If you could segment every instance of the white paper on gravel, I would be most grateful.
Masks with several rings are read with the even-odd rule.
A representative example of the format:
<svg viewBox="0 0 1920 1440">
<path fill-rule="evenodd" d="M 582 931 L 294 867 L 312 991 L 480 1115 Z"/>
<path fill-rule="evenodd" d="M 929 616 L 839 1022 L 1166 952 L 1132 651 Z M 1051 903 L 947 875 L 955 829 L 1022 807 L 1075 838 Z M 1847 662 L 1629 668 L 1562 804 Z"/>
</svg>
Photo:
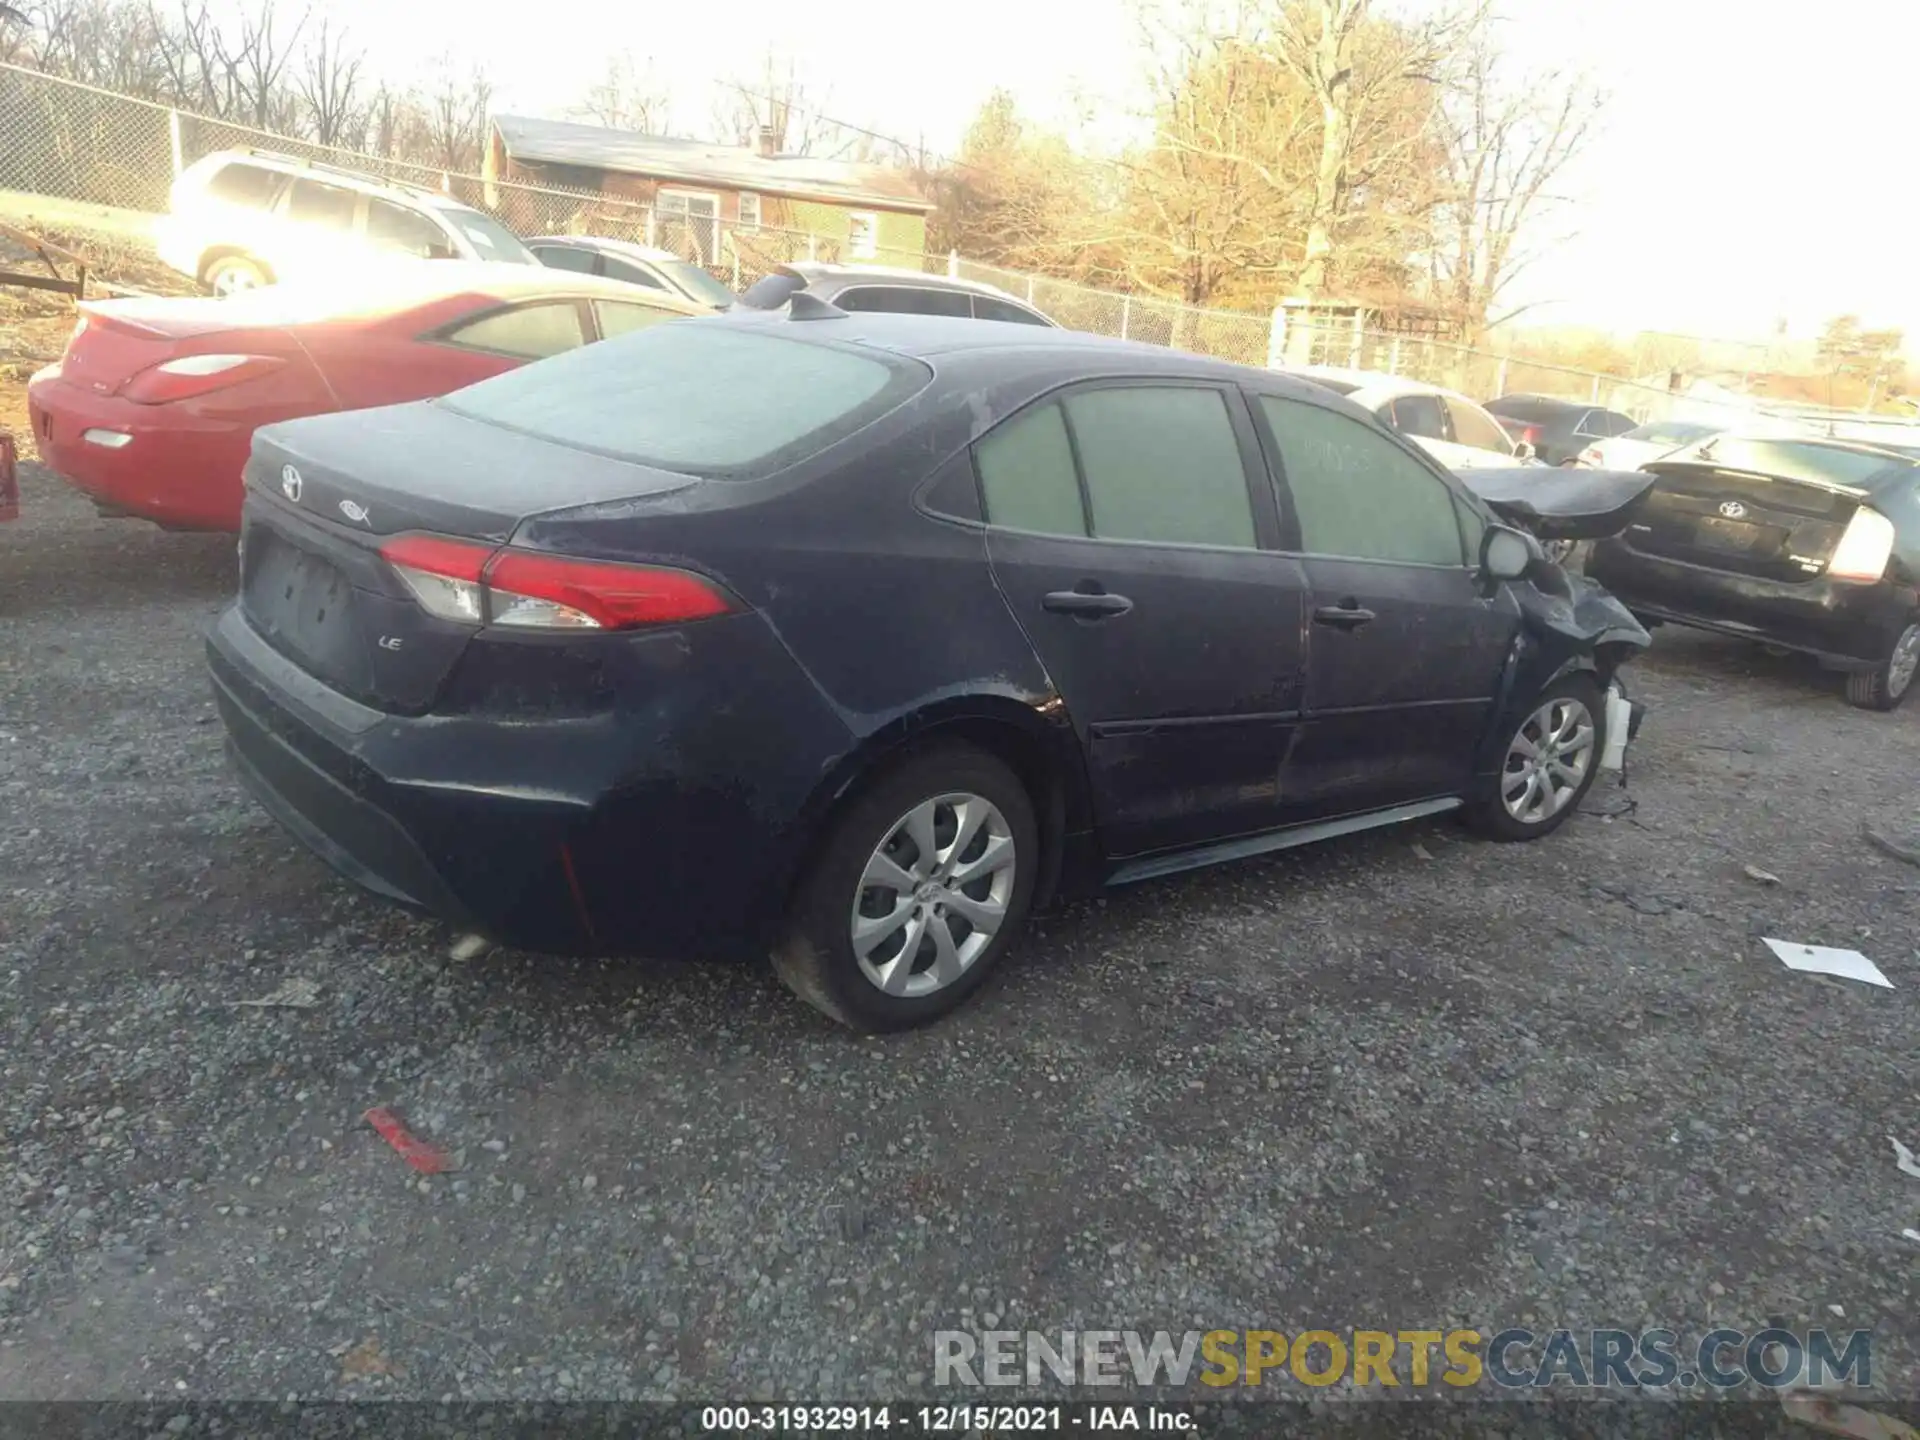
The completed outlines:
<svg viewBox="0 0 1920 1440">
<path fill-rule="evenodd" d="M 1873 962 L 1859 951 L 1808 945 L 1765 937 L 1764 942 L 1786 966 L 1797 971 L 1829 975 L 1891 989 L 1893 985 Z"/>
</svg>

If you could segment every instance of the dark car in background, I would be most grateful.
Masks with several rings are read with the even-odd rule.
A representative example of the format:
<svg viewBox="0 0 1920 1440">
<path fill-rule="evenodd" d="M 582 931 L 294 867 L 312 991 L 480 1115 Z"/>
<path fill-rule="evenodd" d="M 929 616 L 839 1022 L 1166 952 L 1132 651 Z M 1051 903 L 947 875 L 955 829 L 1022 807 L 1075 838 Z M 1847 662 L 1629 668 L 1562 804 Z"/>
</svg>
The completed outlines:
<svg viewBox="0 0 1920 1440">
<path fill-rule="evenodd" d="M 1920 460 L 1891 448 L 1831 439 L 1759 439 L 1720 435 L 1642 466 L 1658 478 L 1636 518 L 1619 536 L 1595 544 L 1585 570 L 1643 618 L 1740 636 L 1809 655 L 1847 674 L 1847 699 L 1863 709 L 1890 710 L 1907 698 L 1920 659 Z"/>
<path fill-rule="evenodd" d="M 1056 323 L 1036 309 L 991 286 L 947 276 L 887 267 L 798 262 L 774 269 L 742 293 L 741 304 L 748 308 L 772 310 L 787 304 L 795 294 L 803 292 L 844 311 L 896 313 L 979 319 L 1052 327 Z"/>
<path fill-rule="evenodd" d="M 1487 403 L 1484 408 L 1499 420 L 1516 442 L 1531 445 L 1538 460 L 1551 465 L 1575 464 L 1582 452 L 1595 442 L 1626 434 L 1640 423 L 1623 413 L 1603 407 L 1532 394 L 1507 395 Z"/>
<path fill-rule="evenodd" d="M 215 692 L 242 778 L 284 825 L 345 875 L 382 896 L 530 950 L 773 957 L 788 985 L 827 1014 L 860 1029 L 895 1029 L 944 1013 L 981 984 L 1032 904 L 1463 807 L 1494 838 L 1534 839 L 1566 821 L 1594 780 L 1607 742 L 1613 674 L 1648 638 L 1610 597 L 1559 570 L 1439 465 L 1339 397 L 1280 375 L 1070 331 L 803 307 L 664 324 L 426 402 L 263 429 L 249 467 L 240 594 L 207 641 Z"/>
<path fill-rule="evenodd" d="M 704 268 L 663 249 L 614 239 L 586 236 L 542 236 L 524 242 L 540 264 L 557 269 L 602 276 L 661 291 L 716 311 L 728 309 L 740 299 L 734 291 Z"/>
</svg>

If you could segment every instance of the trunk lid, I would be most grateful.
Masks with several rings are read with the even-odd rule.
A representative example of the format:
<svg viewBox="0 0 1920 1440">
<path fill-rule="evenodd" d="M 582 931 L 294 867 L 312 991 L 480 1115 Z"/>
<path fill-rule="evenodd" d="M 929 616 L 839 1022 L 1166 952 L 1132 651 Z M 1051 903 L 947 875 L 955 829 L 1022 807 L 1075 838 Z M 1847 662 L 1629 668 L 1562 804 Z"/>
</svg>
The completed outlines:
<svg viewBox="0 0 1920 1440">
<path fill-rule="evenodd" d="M 1657 481 L 1624 538 L 1633 551 L 1725 572 L 1783 582 L 1803 582 L 1820 576 L 1867 491 L 1806 477 L 1794 478 L 1730 469 L 1691 460 L 1650 464 Z"/>
<path fill-rule="evenodd" d="M 1461 482 L 1504 520 L 1517 524 L 1546 540 L 1590 540 L 1614 536 L 1629 524 L 1656 480 L 1645 472 L 1541 467 L 1464 468 L 1454 472 Z"/>
<path fill-rule="evenodd" d="M 302 354 L 295 339 L 282 329 L 239 323 L 227 300 L 186 300 L 158 302 L 113 302 L 85 308 L 61 359 L 61 373 L 68 383 L 98 394 L 116 394 L 129 379 L 157 364 L 189 354 L 231 349 L 233 353 L 288 357 Z M 206 344 L 214 336 L 230 337 L 230 343 Z"/>
<path fill-rule="evenodd" d="M 502 546 L 528 516 L 564 508 L 667 493 L 697 484 L 693 479 L 555 445 L 460 416 L 427 402 L 289 421 L 257 431 L 249 464 L 242 541 L 241 606 L 252 626 L 280 651 L 319 679 L 370 706 L 415 715 L 429 708 L 476 631 L 472 626 L 437 619 L 419 606 L 378 551 L 384 537 L 415 531 Z"/>
</svg>

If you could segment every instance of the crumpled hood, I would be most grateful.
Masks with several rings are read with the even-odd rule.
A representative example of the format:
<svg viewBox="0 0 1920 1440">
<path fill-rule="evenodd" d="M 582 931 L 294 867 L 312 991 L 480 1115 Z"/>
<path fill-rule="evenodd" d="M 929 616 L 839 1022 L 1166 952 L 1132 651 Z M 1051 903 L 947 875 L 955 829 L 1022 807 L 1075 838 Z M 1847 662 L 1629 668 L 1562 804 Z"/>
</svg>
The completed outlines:
<svg viewBox="0 0 1920 1440">
<path fill-rule="evenodd" d="M 1498 515 L 1546 540 L 1592 540 L 1608 538 L 1623 531 L 1658 477 L 1644 471 L 1595 470 L 1559 467 L 1461 468 L 1454 472 L 1464 485 Z"/>
</svg>

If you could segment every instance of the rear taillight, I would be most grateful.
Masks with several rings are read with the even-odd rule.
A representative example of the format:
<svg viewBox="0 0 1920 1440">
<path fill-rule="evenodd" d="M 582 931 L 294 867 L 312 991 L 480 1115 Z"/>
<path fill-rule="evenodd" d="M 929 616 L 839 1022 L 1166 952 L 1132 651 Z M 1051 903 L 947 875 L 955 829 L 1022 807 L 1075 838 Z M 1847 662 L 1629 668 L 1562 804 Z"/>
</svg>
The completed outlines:
<svg viewBox="0 0 1920 1440">
<path fill-rule="evenodd" d="M 285 362 L 275 357 L 238 354 L 207 354 L 185 356 L 156 365 L 136 374 L 126 381 L 119 392 L 123 398 L 142 404 L 163 404 L 203 395 L 254 379 L 280 368 Z"/>
<path fill-rule="evenodd" d="M 1826 575 L 1831 579 L 1873 583 L 1882 579 L 1892 555 L 1896 534 L 1894 524 L 1882 514 L 1862 506 L 1856 509 L 1828 563 Z"/>
<path fill-rule="evenodd" d="M 1603 466 L 1604 457 L 1601 448 L 1597 445 L 1588 447 L 1579 455 L 1579 463 L 1599 469 Z"/>
<path fill-rule="evenodd" d="M 698 620 L 730 612 L 735 605 L 722 591 L 701 577 L 682 570 L 574 559 L 523 550 L 493 548 L 432 536 L 406 534 L 382 544 L 381 553 L 421 606 L 440 619 L 474 625 L 487 624 L 539 630 L 620 630 Z"/>
</svg>

